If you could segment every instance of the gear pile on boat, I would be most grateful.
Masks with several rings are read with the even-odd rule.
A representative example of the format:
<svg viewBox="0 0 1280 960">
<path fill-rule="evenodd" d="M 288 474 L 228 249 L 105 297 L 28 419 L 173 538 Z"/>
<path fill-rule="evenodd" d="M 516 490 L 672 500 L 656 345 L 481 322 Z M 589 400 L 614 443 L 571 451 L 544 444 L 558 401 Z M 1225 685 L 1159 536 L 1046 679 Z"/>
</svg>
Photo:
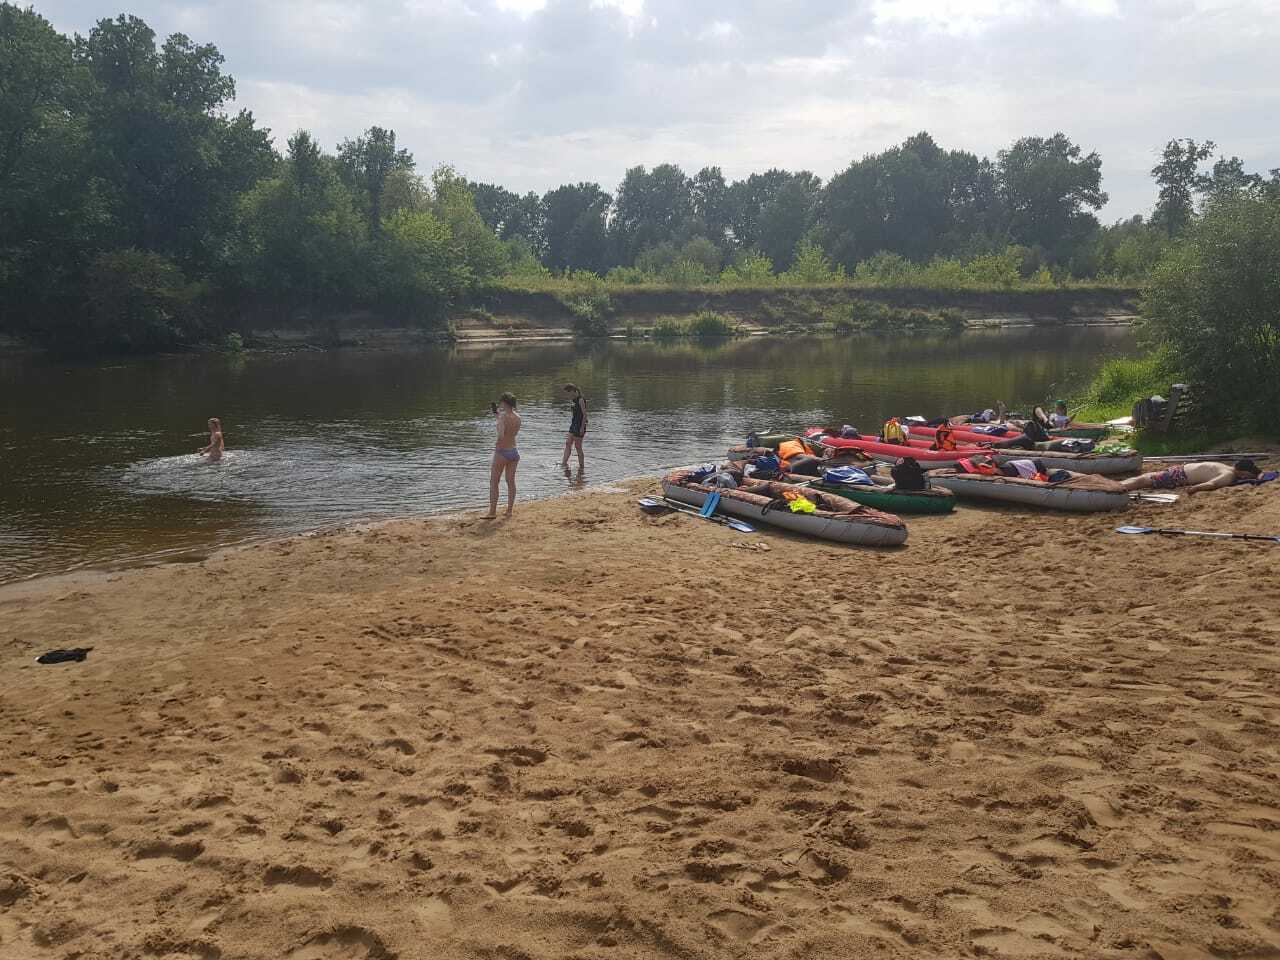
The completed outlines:
<svg viewBox="0 0 1280 960">
<path fill-rule="evenodd" d="M 1125 423 L 1083 424 L 1051 418 L 1038 408 L 1028 420 L 993 416 L 995 412 L 932 420 L 917 418 L 891 418 L 877 435 L 864 435 L 853 426 L 808 428 L 797 431 L 761 431 L 750 434 L 745 444 L 729 449 L 726 462 L 673 471 L 661 480 L 665 501 L 642 500 L 647 509 L 668 507 L 707 518 L 734 517 L 735 529 L 751 529 L 750 523 L 765 524 L 830 541 L 871 546 L 904 545 L 909 533 L 901 515 L 944 514 L 954 511 L 957 500 L 1003 503 L 1025 507 L 1081 512 L 1128 509 L 1132 496 L 1114 476 L 1139 471 L 1143 455 L 1119 441 L 1105 439 L 1111 432 L 1125 432 Z M 1176 496 L 1145 494 L 1172 501 Z"/>
</svg>

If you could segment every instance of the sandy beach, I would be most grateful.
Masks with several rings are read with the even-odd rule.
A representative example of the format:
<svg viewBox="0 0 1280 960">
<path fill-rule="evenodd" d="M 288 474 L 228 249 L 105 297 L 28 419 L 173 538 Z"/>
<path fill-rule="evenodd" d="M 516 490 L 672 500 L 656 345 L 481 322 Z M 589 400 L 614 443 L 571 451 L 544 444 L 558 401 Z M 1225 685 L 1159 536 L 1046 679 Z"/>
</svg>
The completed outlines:
<svg viewBox="0 0 1280 960">
<path fill-rule="evenodd" d="M 651 483 L 521 506 L 514 521 L 416 520 L 307 536 L 220 554 L 203 562 L 0 588 L 0 957 L 90 960 L 347 960 L 625 958 L 1081 957 L 1186 960 L 1280 956 L 1280 545 L 1115 535 L 1120 523 L 1280 533 L 1280 497 L 1273 488 L 1236 488 L 1135 510 L 1125 519 L 965 507 L 950 517 L 910 519 L 910 545 L 894 552 L 848 549 L 768 532 L 749 536 L 684 516 L 643 517 L 633 502 Z M 37 666 L 41 651 L 92 645 L 87 663 Z"/>
</svg>

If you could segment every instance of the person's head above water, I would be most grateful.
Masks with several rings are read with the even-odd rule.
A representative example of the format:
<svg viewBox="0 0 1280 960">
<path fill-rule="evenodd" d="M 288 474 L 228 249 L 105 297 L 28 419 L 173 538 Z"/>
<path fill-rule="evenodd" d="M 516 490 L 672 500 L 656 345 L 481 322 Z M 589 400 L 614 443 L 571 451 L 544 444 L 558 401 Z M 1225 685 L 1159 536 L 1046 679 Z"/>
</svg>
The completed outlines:
<svg viewBox="0 0 1280 960">
<path fill-rule="evenodd" d="M 566 383 L 562 386 L 563 391 L 573 396 L 581 395 L 580 389 L 575 385 L 571 383 Z"/>
<path fill-rule="evenodd" d="M 222 426 L 219 418 L 213 417 L 208 420 L 209 429 L 221 432 Z"/>
<path fill-rule="evenodd" d="M 509 392 L 503 392 L 498 399 L 498 403 L 505 405 L 508 409 L 515 410 L 517 406 L 517 401 L 514 395 Z"/>
</svg>

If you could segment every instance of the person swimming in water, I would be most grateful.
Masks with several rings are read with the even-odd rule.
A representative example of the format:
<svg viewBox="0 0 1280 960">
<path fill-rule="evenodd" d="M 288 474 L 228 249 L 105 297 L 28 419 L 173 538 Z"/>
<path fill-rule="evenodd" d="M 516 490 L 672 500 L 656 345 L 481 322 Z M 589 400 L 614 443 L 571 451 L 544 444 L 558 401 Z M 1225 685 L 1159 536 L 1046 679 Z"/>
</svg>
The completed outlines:
<svg viewBox="0 0 1280 960">
<path fill-rule="evenodd" d="M 520 457 L 516 442 L 516 438 L 522 423 L 521 418 L 516 411 L 517 401 L 511 393 L 503 393 L 495 404 L 491 404 L 491 410 L 496 416 L 497 437 L 491 466 L 490 489 L 490 509 L 483 519 L 495 519 L 496 515 L 500 480 L 505 473 L 507 490 L 507 518 L 512 515 L 516 490 L 515 476 Z"/>
<path fill-rule="evenodd" d="M 197 451 L 197 455 L 206 457 L 208 462 L 217 462 L 221 460 L 225 447 L 220 418 L 213 417 L 208 420 L 208 426 L 210 433 L 210 443 Z"/>
</svg>

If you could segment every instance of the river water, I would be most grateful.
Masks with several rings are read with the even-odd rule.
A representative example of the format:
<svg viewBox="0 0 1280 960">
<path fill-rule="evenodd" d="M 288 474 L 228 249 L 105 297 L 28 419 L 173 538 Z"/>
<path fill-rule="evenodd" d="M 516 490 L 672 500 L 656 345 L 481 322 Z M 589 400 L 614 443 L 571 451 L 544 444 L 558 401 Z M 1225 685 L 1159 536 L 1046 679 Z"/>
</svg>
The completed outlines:
<svg viewBox="0 0 1280 960">
<path fill-rule="evenodd" d="M 1086 381 L 1106 357 L 1133 352 L 1132 333 L 1122 328 L 977 331 L 943 337 L 763 338 L 719 344 L 525 343 L 507 346 L 164 357 L 93 363 L 71 363 L 40 358 L 0 358 L 0 582 L 92 565 L 125 565 L 153 560 L 198 558 L 218 546 L 369 518 L 422 514 L 484 505 L 494 436 L 487 404 L 505 389 L 518 396 L 523 419 L 520 497 L 544 497 L 719 456 L 753 429 L 847 422 L 869 431 L 894 414 L 936 415 L 984 408 L 1001 398 L 1012 405 L 1046 401 Z M 582 387 L 591 412 L 585 477 L 567 476 L 558 468 L 571 411 L 558 386 L 567 380 Z M 229 452 L 221 464 L 203 464 L 192 452 L 207 441 L 204 424 L 209 416 L 221 416 Z"/>
</svg>

